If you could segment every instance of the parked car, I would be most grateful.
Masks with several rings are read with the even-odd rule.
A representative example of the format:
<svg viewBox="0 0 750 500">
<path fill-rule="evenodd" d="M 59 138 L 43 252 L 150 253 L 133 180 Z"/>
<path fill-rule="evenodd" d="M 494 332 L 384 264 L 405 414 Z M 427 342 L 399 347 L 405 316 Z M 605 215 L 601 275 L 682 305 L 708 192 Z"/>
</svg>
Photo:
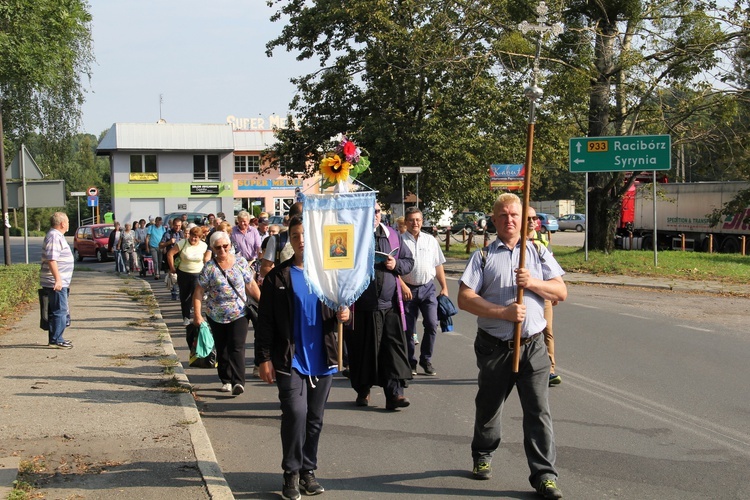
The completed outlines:
<svg viewBox="0 0 750 500">
<path fill-rule="evenodd" d="M 79 227 L 74 236 L 74 242 L 73 249 L 75 258 L 80 262 L 87 257 L 96 258 L 97 261 L 102 262 L 113 258 L 113 253 L 107 251 L 108 243 L 110 233 L 114 228 L 114 224 L 93 224 Z"/>
<path fill-rule="evenodd" d="M 557 218 L 560 231 L 570 230 L 574 230 L 581 233 L 584 229 L 586 223 L 584 214 L 569 214 Z"/>
<path fill-rule="evenodd" d="M 545 233 L 549 231 L 551 233 L 555 233 L 559 228 L 558 222 L 556 218 L 550 214 L 542 213 L 537 213 L 541 224 L 541 232 Z"/>
<path fill-rule="evenodd" d="M 269 216 L 269 225 L 276 225 L 283 226 L 284 218 L 284 216 L 280 215 L 273 215 Z"/>
<path fill-rule="evenodd" d="M 188 218 L 188 223 L 194 223 L 198 225 L 202 225 L 204 220 L 209 215 L 206 213 L 197 212 L 181 211 L 169 213 L 163 216 L 163 225 L 166 227 L 171 227 L 171 221 L 175 218 L 182 217 L 183 214 L 187 214 Z"/>
<path fill-rule="evenodd" d="M 465 212 L 461 212 L 455 215 L 451 227 L 451 233 L 456 234 L 465 229 L 469 232 L 479 234 L 483 233 L 486 222 L 484 212 L 474 211 L 467 211 Z"/>
</svg>

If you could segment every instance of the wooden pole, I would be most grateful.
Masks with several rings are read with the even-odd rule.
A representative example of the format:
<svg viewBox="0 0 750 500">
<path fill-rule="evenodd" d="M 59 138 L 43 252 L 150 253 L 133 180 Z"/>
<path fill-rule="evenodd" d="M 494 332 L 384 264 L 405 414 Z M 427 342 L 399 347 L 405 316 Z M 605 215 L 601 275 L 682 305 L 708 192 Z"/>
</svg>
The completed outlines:
<svg viewBox="0 0 750 500">
<path fill-rule="evenodd" d="M 339 320 L 338 325 L 338 369 L 340 372 L 344 370 L 343 361 L 343 324 Z"/>
<path fill-rule="evenodd" d="M 532 101 L 531 118 L 528 125 L 527 138 L 526 158 L 524 166 L 524 192 L 522 210 L 522 219 L 520 245 L 519 268 L 525 268 L 526 252 L 526 244 L 528 237 L 528 219 L 527 217 L 530 200 L 530 188 L 532 168 L 532 158 L 534 134 L 534 102 Z M 512 367 L 514 373 L 519 372 L 520 356 L 520 344 L 522 323 L 518 321 L 515 325 L 513 341 L 514 348 L 513 352 Z M 523 304 L 524 289 L 517 286 L 517 291 L 516 304 Z"/>
</svg>

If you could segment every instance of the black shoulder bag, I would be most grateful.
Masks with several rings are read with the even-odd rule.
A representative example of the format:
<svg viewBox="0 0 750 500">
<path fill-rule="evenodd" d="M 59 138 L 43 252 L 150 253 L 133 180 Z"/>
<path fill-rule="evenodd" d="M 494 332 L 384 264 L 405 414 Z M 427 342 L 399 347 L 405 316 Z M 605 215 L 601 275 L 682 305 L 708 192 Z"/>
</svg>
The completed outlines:
<svg viewBox="0 0 750 500">
<path fill-rule="evenodd" d="M 258 304 L 255 300 L 248 296 L 245 300 L 235 286 L 229 279 L 227 274 L 221 267 L 214 257 L 214 263 L 238 297 L 245 303 L 245 315 L 252 324 L 254 329 L 258 318 Z"/>
</svg>

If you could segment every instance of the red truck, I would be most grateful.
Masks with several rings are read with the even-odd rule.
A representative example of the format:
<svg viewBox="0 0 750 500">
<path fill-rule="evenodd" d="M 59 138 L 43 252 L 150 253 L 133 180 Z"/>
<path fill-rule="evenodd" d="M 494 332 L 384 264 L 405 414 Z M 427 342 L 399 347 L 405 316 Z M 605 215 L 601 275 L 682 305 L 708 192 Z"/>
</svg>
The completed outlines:
<svg viewBox="0 0 750 500">
<path fill-rule="evenodd" d="M 714 209 L 720 209 L 740 191 L 750 188 L 750 182 L 730 182 L 657 183 L 656 207 L 657 243 L 659 249 L 681 249 L 684 234 L 686 250 L 709 251 L 709 235 L 713 236 L 712 248 L 714 252 L 735 253 L 740 251 L 742 243 L 741 237 L 750 238 L 750 207 L 746 207 L 742 212 L 725 217 L 719 224 L 710 225 L 709 216 Z M 654 214 L 653 209 L 652 184 L 636 183 L 623 199 L 621 218 L 617 235 L 617 246 L 626 249 L 653 249 Z"/>
</svg>

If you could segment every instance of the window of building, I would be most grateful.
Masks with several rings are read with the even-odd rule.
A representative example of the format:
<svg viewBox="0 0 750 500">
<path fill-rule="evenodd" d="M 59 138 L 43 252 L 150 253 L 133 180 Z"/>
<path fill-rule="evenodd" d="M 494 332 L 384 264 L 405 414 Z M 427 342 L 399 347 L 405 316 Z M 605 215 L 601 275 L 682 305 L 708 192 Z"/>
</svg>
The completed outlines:
<svg viewBox="0 0 750 500">
<path fill-rule="evenodd" d="M 156 154 L 142 154 L 144 155 L 135 154 L 130 156 L 130 173 L 156 173 L 157 169 Z"/>
<path fill-rule="evenodd" d="M 234 157 L 235 159 L 235 173 L 259 173 L 261 160 L 259 155 L 239 155 Z"/>
<path fill-rule="evenodd" d="M 157 156 L 154 154 L 134 154 L 130 156 L 130 166 L 129 181 L 158 181 L 157 164 Z"/>
<path fill-rule="evenodd" d="M 194 155 L 193 180 L 200 181 L 221 181 L 221 175 L 218 155 Z"/>
</svg>

